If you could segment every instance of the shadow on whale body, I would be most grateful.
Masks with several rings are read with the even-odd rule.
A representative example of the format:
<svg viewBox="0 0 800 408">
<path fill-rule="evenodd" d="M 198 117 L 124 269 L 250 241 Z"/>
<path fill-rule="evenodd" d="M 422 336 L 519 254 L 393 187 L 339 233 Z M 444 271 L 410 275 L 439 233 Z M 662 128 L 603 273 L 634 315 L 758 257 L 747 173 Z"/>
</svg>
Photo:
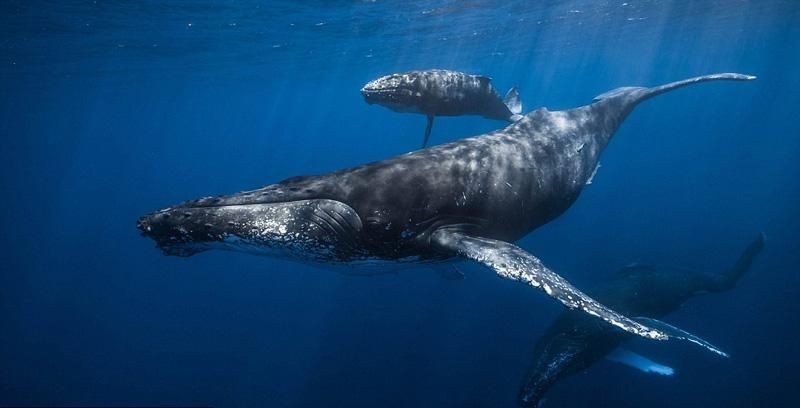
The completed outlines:
<svg viewBox="0 0 800 408">
<path fill-rule="evenodd" d="M 186 256 L 214 248 L 332 263 L 357 263 L 361 261 L 430 262 L 459 257 L 478 262 L 504 277 L 538 288 L 571 309 L 577 309 L 633 334 L 653 339 L 666 340 L 670 335 L 628 318 L 590 298 L 546 266 L 538 258 L 511 243 L 563 213 L 574 202 L 596 169 L 599 157 L 620 124 L 637 103 L 655 95 L 696 82 L 715 80 L 751 80 L 755 77 L 737 74 L 714 74 L 651 88 L 622 88 L 599 96 L 593 104 L 569 110 L 552 112 L 543 108 L 532 112 L 504 129 L 380 161 L 316 176 L 295 177 L 259 189 L 223 196 L 195 199 L 139 218 L 138 228 L 168 255 Z"/>
<path fill-rule="evenodd" d="M 619 348 L 620 344 L 631 338 L 630 334 L 599 323 L 583 314 L 565 310 L 546 330 L 536 343 L 533 361 L 520 388 L 517 401 L 521 407 L 540 407 L 544 401 L 543 396 L 555 383 L 578 372 L 584 371 L 605 357 L 640 370 L 667 376 L 674 374 L 672 369 L 629 351 Z M 586 292 L 591 296 L 619 312 L 631 316 L 645 316 L 649 318 L 660 318 L 676 310 L 689 299 L 700 294 L 724 292 L 733 288 L 739 279 L 750 269 L 753 262 L 764 246 L 764 237 L 761 233 L 745 249 L 732 267 L 720 273 L 707 273 L 685 269 L 659 267 L 636 264 L 620 269 L 613 278 Z M 696 342 L 722 356 L 728 355 L 694 336 L 689 341 Z"/>
</svg>

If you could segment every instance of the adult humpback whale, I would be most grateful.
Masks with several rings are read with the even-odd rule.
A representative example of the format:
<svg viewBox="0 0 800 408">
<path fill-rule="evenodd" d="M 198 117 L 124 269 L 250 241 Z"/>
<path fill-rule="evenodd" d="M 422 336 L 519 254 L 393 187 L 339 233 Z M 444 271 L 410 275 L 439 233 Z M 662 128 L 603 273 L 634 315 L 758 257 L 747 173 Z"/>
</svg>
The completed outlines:
<svg viewBox="0 0 800 408">
<path fill-rule="evenodd" d="M 620 270 L 613 279 L 587 292 L 592 297 L 617 311 L 627 315 L 659 318 L 676 310 L 688 299 L 702 293 L 716 293 L 732 289 L 740 277 L 749 270 L 755 258 L 764 247 L 763 233 L 757 237 L 742 253 L 733 267 L 721 273 L 705 273 L 683 269 L 664 268 L 642 265 L 629 266 Z M 538 406 L 543 394 L 556 382 L 575 373 L 586 369 L 608 355 L 630 336 L 607 325 L 597 323 L 596 319 L 587 318 L 584 314 L 566 311 L 551 325 L 537 342 L 534 353 L 535 359 L 520 389 L 518 401 L 521 406 Z M 612 359 L 641 369 L 667 375 L 672 375 L 672 369 L 655 363 L 628 351 L 620 351 L 611 355 Z"/>
<path fill-rule="evenodd" d="M 207 249 L 218 248 L 333 263 L 354 263 L 377 260 L 418 262 L 439 261 L 458 256 L 480 262 L 505 278 L 520 281 L 541 289 L 570 308 L 583 310 L 631 333 L 654 339 L 667 339 L 669 335 L 618 314 L 583 294 L 529 253 L 510 243 L 563 213 L 575 201 L 597 164 L 598 158 L 623 120 L 640 101 L 685 85 L 712 80 L 753 80 L 752 76 L 728 73 L 698 77 L 651 88 L 622 88 L 600 95 L 593 104 L 569 110 L 550 112 L 542 107 L 502 130 L 323 175 L 291 178 L 256 190 L 193 200 L 140 217 L 137 227 L 168 255 L 188 256 Z"/>
<path fill-rule="evenodd" d="M 514 121 L 521 118 L 522 105 L 516 88 L 511 88 L 503 100 L 491 84 L 491 78 L 479 75 L 472 75 L 460 72 L 447 70 L 423 70 L 387 75 L 367 83 L 360 91 L 369 104 L 379 104 L 398 112 L 409 112 L 425 114 L 428 118 L 422 148 L 427 145 L 435 116 L 449 116 L 476 115 L 498 120 Z"/>
</svg>

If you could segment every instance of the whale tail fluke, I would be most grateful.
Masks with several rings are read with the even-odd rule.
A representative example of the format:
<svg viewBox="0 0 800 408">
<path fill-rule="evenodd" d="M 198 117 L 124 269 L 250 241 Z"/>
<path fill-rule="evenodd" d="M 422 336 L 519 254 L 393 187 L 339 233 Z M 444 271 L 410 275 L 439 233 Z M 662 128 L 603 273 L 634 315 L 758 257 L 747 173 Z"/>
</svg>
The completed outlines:
<svg viewBox="0 0 800 408">
<path fill-rule="evenodd" d="M 751 269 L 752 264 L 757 256 L 763 250 L 766 235 L 762 232 L 743 250 L 736 262 L 732 267 L 718 275 L 714 275 L 710 290 L 715 292 L 719 292 L 729 290 L 735 287 L 736 283 L 747 271 Z"/>
<path fill-rule="evenodd" d="M 604 131 L 599 136 L 603 143 L 607 143 L 623 120 L 638 104 L 647 99 L 685 86 L 708 81 L 726 80 L 739 81 L 748 81 L 755 80 L 756 76 L 733 73 L 718 73 L 709 75 L 695 77 L 674 82 L 654 87 L 620 87 L 596 96 L 590 106 L 592 110 L 597 112 L 594 116 L 603 123 L 599 124 Z"/>
<path fill-rule="evenodd" d="M 635 105 L 642 101 L 669 91 L 685 86 L 708 81 L 724 80 L 745 81 L 755 80 L 757 76 L 734 73 L 718 73 L 690 78 L 654 87 L 625 87 L 617 88 L 594 97 L 594 101 L 599 101 L 616 97 L 625 96 L 632 99 L 629 102 Z"/>
<path fill-rule="evenodd" d="M 522 118 L 522 104 L 520 96 L 518 91 L 516 87 L 511 87 L 508 91 L 504 98 L 503 102 L 511 113 L 510 121 L 514 122 Z"/>
</svg>

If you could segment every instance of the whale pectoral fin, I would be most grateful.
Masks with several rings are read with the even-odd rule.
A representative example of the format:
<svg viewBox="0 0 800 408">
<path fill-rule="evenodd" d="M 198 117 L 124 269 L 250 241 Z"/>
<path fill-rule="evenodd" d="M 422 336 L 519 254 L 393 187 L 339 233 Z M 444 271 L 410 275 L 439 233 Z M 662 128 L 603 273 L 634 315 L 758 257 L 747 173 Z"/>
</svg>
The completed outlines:
<svg viewBox="0 0 800 408">
<path fill-rule="evenodd" d="M 700 346 L 720 356 L 728 358 L 729 355 L 707 341 L 695 335 L 656 319 L 645 317 L 634 317 L 633 320 L 666 333 L 671 339 L 675 339 L 684 340 Z"/>
<path fill-rule="evenodd" d="M 623 348 L 618 348 L 605 357 L 608 360 L 632 367 L 646 373 L 653 373 L 666 376 L 672 376 L 674 373 L 674 369 L 668 366 L 657 363 L 643 356 Z"/>
<path fill-rule="evenodd" d="M 646 338 L 662 340 L 668 339 L 667 335 L 628 318 L 606 307 L 583 293 L 557 274 L 545 266 L 539 259 L 520 248 L 510 243 L 479 237 L 471 236 L 461 232 L 441 228 L 432 234 L 431 242 L 438 249 L 451 254 L 456 254 L 478 262 L 492 269 L 501 277 L 526 283 L 534 287 L 543 289 L 548 295 L 555 298 L 570 309 L 579 309 L 626 331 Z"/>
<path fill-rule="evenodd" d="M 427 124 L 424 136 L 423 145 L 422 143 L 422 148 L 425 148 L 428 142 L 432 129 L 434 117 L 433 115 L 428 115 L 427 118 Z"/>
</svg>

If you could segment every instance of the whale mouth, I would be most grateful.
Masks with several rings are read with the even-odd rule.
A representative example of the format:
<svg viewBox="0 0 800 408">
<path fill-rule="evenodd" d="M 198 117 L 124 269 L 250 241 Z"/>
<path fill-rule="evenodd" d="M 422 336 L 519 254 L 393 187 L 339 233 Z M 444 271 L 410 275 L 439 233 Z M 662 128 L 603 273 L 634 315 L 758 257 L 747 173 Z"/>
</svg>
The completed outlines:
<svg viewBox="0 0 800 408">
<path fill-rule="evenodd" d="M 387 94 L 395 93 L 403 88 L 398 87 L 394 87 L 386 88 L 388 87 L 378 88 L 371 88 L 365 87 L 361 89 L 362 95 L 368 96 L 372 95 Z"/>
<path fill-rule="evenodd" d="M 398 74 L 393 74 L 376 79 L 369 82 L 362 87 L 360 91 L 365 100 L 368 104 L 395 105 L 411 104 L 414 100 L 414 96 L 417 88 L 410 79 Z"/>
<path fill-rule="evenodd" d="M 420 96 L 416 94 L 414 90 L 399 86 L 390 88 L 378 88 L 362 89 L 361 93 L 366 103 L 370 105 L 380 105 L 397 112 L 419 112 Z"/>
<path fill-rule="evenodd" d="M 345 260 L 356 255 L 360 247 L 358 233 L 362 227 L 360 219 L 353 209 L 338 201 L 321 199 L 283 202 L 208 206 L 182 206 L 167 208 L 140 217 L 137 221 L 137 227 L 143 236 L 150 238 L 165 255 L 186 257 L 212 249 L 219 249 L 281 257 L 310 259 L 324 261 L 334 261 Z"/>
<path fill-rule="evenodd" d="M 367 104 L 372 105 L 375 103 L 374 100 L 374 95 L 375 95 L 374 91 L 366 89 L 367 88 L 363 88 L 359 91 Z"/>
<path fill-rule="evenodd" d="M 366 86 L 360 91 L 366 102 L 371 105 L 372 104 L 379 103 L 382 101 L 388 101 L 397 100 L 399 95 L 403 93 L 403 89 L 395 87 L 387 88 L 368 87 Z"/>
</svg>

